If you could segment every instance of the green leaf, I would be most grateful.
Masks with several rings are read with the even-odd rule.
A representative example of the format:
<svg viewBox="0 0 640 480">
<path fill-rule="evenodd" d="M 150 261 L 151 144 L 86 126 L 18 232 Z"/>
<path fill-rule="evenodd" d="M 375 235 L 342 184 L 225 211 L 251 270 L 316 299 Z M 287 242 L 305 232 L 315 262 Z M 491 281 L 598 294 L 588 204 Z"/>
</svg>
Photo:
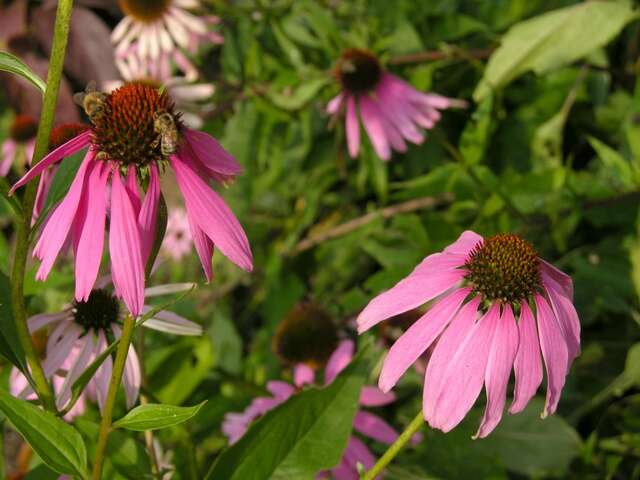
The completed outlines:
<svg viewBox="0 0 640 480">
<path fill-rule="evenodd" d="M 140 431 L 153 430 L 176 425 L 184 422 L 196 415 L 206 402 L 206 401 L 191 407 L 185 407 L 161 404 L 146 404 L 138 406 L 129 412 L 122 418 L 113 424 L 113 428 L 124 428 L 129 430 Z"/>
<path fill-rule="evenodd" d="M 268 98 L 278 107 L 287 110 L 297 110 L 301 108 L 311 100 L 312 100 L 321 88 L 328 84 L 330 80 L 327 76 L 307 80 L 294 90 L 291 92 L 286 94 L 274 91 L 273 89 L 269 89 L 267 93 Z"/>
<path fill-rule="evenodd" d="M 627 190 L 633 189 L 635 184 L 635 175 L 631 163 L 626 160 L 621 154 L 596 138 L 589 136 L 588 140 L 602 162 L 612 181 L 618 184 L 617 186 L 621 187 Z"/>
<path fill-rule="evenodd" d="M 27 367 L 23 350 L 16 329 L 12 311 L 10 295 L 10 283 L 9 279 L 4 273 L 0 272 L 0 355 L 2 355 L 23 372 L 27 372 Z"/>
<path fill-rule="evenodd" d="M 0 70 L 9 72 L 20 76 L 27 80 L 40 90 L 43 95 L 44 95 L 46 88 L 45 82 L 17 57 L 10 53 L 5 51 L 0 51 Z"/>
<path fill-rule="evenodd" d="M 471 121 L 467 123 L 459 141 L 459 150 L 468 165 L 474 165 L 480 163 L 484 155 L 492 130 L 492 125 L 491 118 L 493 107 L 493 95 L 488 95 L 478 106 L 471 117 Z"/>
<path fill-rule="evenodd" d="M 352 363 L 326 388 L 313 388 L 294 396 L 284 404 L 269 412 L 252 426 L 240 441 L 222 453 L 212 467 L 207 476 L 207 480 L 222 478 L 229 480 L 251 479 L 258 480 L 313 479 L 319 471 L 331 468 L 339 462 L 351 431 L 353 418 L 357 409 L 360 391 L 369 369 L 369 362 L 364 348 Z"/>
<path fill-rule="evenodd" d="M 594 50 L 605 45 L 615 37 L 626 24 L 637 17 L 637 13 L 627 4 L 621 2 L 601 1 L 595 0 L 552 11 L 514 25 L 503 37 L 501 45 L 491 57 L 485 70 L 483 78 L 472 95 L 479 103 L 490 91 L 502 88 L 522 74 L 531 70 L 538 74 L 544 73 L 575 61 L 587 55 Z"/>
<path fill-rule="evenodd" d="M 15 398 L 4 390 L 0 389 L 0 408 L 16 429 L 49 467 L 60 473 L 74 475 L 86 478 L 87 456 L 85 446 L 80 435 L 74 428 L 52 414 L 42 410 L 29 402 Z"/>
</svg>

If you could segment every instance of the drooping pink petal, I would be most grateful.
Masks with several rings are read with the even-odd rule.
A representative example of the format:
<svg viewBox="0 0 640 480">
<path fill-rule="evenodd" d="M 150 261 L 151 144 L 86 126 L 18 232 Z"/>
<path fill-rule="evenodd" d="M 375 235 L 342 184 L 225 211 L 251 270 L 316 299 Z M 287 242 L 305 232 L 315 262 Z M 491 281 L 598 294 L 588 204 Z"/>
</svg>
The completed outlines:
<svg viewBox="0 0 640 480">
<path fill-rule="evenodd" d="M 332 354 L 326 364 L 324 379 L 326 385 L 332 382 L 335 378 L 351 361 L 354 351 L 354 343 L 350 340 L 343 340 Z"/>
<path fill-rule="evenodd" d="M 18 188 L 24 185 L 41 173 L 48 167 L 66 157 L 74 154 L 89 145 L 91 138 L 92 130 L 86 130 L 80 134 L 54 150 L 46 156 L 32 168 L 14 185 L 10 191 L 10 195 Z M 94 158 L 96 152 L 89 151 L 85 157 L 85 162 L 88 157 Z"/>
<path fill-rule="evenodd" d="M 514 398 L 509 410 L 510 413 L 515 414 L 523 410 L 534 395 L 542 381 L 543 376 L 541 355 L 540 350 L 540 344 L 535 320 L 527 301 L 520 302 L 521 310 L 520 317 L 518 323 L 519 339 L 518 348 L 514 363 L 515 381 L 514 394 Z"/>
<path fill-rule="evenodd" d="M 113 364 L 111 356 L 109 354 L 98 369 L 94 378 L 95 382 L 96 395 L 100 411 L 102 412 L 105 404 L 112 372 Z M 98 356 L 109 346 L 103 331 L 101 330 L 97 333 L 98 339 L 95 349 L 95 355 Z"/>
<path fill-rule="evenodd" d="M 80 338 L 78 342 L 78 350 L 64 379 L 64 381 L 57 395 L 56 405 L 58 409 L 62 409 L 71 398 L 71 388 L 73 384 L 90 363 L 90 359 L 94 352 L 93 335 L 87 334 Z"/>
<path fill-rule="evenodd" d="M 464 300 L 471 292 L 471 288 L 462 288 L 456 290 L 435 304 L 419 319 L 394 343 L 385 359 L 379 381 L 379 386 L 382 391 L 387 392 L 396 384 L 398 380 L 415 361 L 423 354 L 440 335 L 458 311 Z"/>
<path fill-rule="evenodd" d="M 81 164 L 67 194 L 51 215 L 45 226 L 35 247 L 33 254 L 42 261 L 39 269 L 36 275 L 37 279 L 42 280 L 46 279 L 60 250 L 65 243 L 77 211 L 86 179 L 94 164 L 93 157 L 90 151 Z"/>
<path fill-rule="evenodd" d="M 82 330 L 79 325 L 70 322 L 67 323 L 63 334 L 59 342 L 57 342 L 54 348 L 48 351 L 48 353 L 42 365 L 46 377 L 50 377 L 61 367 L 75 343 L 82 334 Z"/>
<path fill-rule="evenodd" d="M 38 184 L 32 218 L 32 227 L 44 209 L 51 184 L 52 184 L 53 178 L 57 169 L 55 165 L 43 171 Z"/>
<path fill-rule="evenodd" d="M 349 153 L 352 158 L 354 158 L 358 156 L 360 144 L 360 129 L 355 99 L 352 95 L 348 95 L 347 99 L 346 122 L 346 135 Z"/>
<path fill-rule="evenodd" d="M 360 112 L 365 129 L 370 140 L 378 156 L 383 160 L 388 161 L 391 157 L 391 149 L 383 121 L 379 116 L 379 112 L 371 99 L 364 95 L 359 98 Z"/>
<path fill-rule="evenodd" d="M 140 190 L 138 185 L 136 168 L 134 165 L 130 165 L 126 176 L 125 183 L 125 189 L 128 194 L 133 208 L 137 218 L 139 214 L 141 207 L 142 202 L 140 194 Z"/>
<path fill-rule="evenodd" d="M 123 386 L 125 391 L 126 403 L 128 409 L 132 408 L 137 400 L 141 383 L 141 376 L 140 363 L 136 352 L 132 344 L 130 345 L 125 365 L 125 369 L 123 373 Z"/>
<path fill-rule="evenodd" d="M 179 186 L 184 197 L 187 210 L 193 219 L 225 256 L 242 268 L 248 271 L 252 270 L 252 255 L 246 235 L 237 219 L 219 195 L 206 184 L 184 160 L 173 155 L 169 158 Z"/>
<path fill-rule="evenodd" d="M 356 467 L 358 463 L 362 464 L 366 471 L 370 469 L 374 466 L 376 460 L 374 456 L 365 444 L 355 436 L 351 436 L 344 454 L 345 457 L 357 474 Z"/>
<path fill-rule="evenodd" d="M 326 108 L 327 113 L 331 114 L 332 115 L 336 115 L 339 111 L 343 101 L 344 95 L 343 93 L 340 93 L 329 101 Z"/>
<path fill-rule="evenodd" d="M 545 273 L 542 273 L 542 282 L 559 325 L 563 332 L 564 337 L 567 344 L 569 365 L 573 361 L 580 352 L 580 331 L 581 329 L 578 315 L 572 302 L 570 297 L 566 296 L 567 290 Z"/>
<path fill-rule="evenodd" d="M 0 176 L 4 177 L 7 175 L 13 164 L 17 147 L 15 141 L 11 139 L 7 139 L 2 145 L 2 155 L 0 158 Z"/>
<path fill-rule="evenodd" d="M 32 333 L 54 322 L 59 321 L 68 316 L 70 312 L 64 311 L 62 312 L 52 313 L 38 314 L 31 317 L 27 320 L 28 324 L 29 331 Z"/>
<path fill-rule="evenodd" d="M 117 294 L 122 297 L 130 312 L 136 317 L 142 309 L 144 298 L 144 265 L 142 260 L 140 235 L 136 215 L 117 168 L 112 176 L 111 207 L 111 219 L 109 241 L 113 282 Z"/>
<path fill-rule="evenodd" d="M 242 167 L 232 155 L 224 149 L 216 139 L 204 132 L 185 128 L 184 135 L 196 156 L 205 168 L 213 174 L 221 175 L 224 177 L 234 177 L 242 173 Z"/>
<path fill-rule="evenodd" d="M 156 165 L 151 165 L 149 169 L 150 174 L 149 181 L 149 185 L 139 213 L 138 221 L 140 228 L 140 232 L 143 264 L 146 264 L 154 242 L 157 228 L 157 217 L 160 194 L 160 186 L 158 170 Z"/>
<path fill-rule="evenodd" d="M 538 294 L 535 294 L 535 301 L 537 310 L 536 315 L 540 340 L 540 344 L 547 375 L 547 392 L 545 406 L 542 415 L 543 418 L 555 412 L 565 380 L 568 370 L 568 352 L 563 333 L 554 314 L 546 300 Z"/>
<path fill-rule="evenodd" d="M 197 253 L 204 271 L 207 282 L 211 282 L 213 275 L 212 260 L 214 245 L 211 240 L 199 226 L 187 209 L 187 215 L 192 238 Z"/>
<path fill-rule="evenodd" d="M 399 152 L 406 152 L 407 146 L 399 128 L 394 119 L 397 115 L 399 113 L 397 104 L 392 106 L 380 104 L 379 98 L 367 98 L 371 102 L 369 108 L 372 113 L 380 122 L 386 135 L 387 139 L 390 144 L 392 149 Z"/>
<path fill-rule="evenodd" d="M 288 383 L 281 381 L 271 381 L 267 383 L 266 387 L 269 392 L 273 394 L 276 398 L 285 400 L 289 398 L 295 391 L 294 387 Z"/>
<path fill-rule="evenodd" d="M 315 374 L 312 368 L 305 364 L 300 363 L 295 366 L 293 375 L 294 379 L 294 383 L 297 387 L 301 387 L 305 385 L 313 383 L 315 376 Z"/>
<path fill-rule="evenodd" d="M 573 301 L 573 283 L 571 277 L 566 274 L 547 261 L 540 259 L 540 268 L 543 276 L 547 276 L 554 280 L 562 289 L 563 294 L 570 300 Z"/>
<path fill-rule="evenodd" d="M 431 427 L 440 429 L 444 432 L 448 432 L 460 422 L 472 407 L 482 389 L 491 344 L 500 320 L 500 306 L 495 304 L 490 307 L 488 311 L 472 328 L 455 352 L 450 352 L 451 356 L 442 380 L 440 394 L 433 412 L 433 416 L 427 419 Z"/>
<path fill-rule="evenodd" d="M 357 318 L 358 333 L 363 333 L 383 320 L 408 311 L 429 301 L 453 287 L 464 277 L 465 271 L 459 268 L 465 262 L 460 256 L 437 253 L 428 256 L 405 278 L 390 289 L 373 298 Z"/>
<path fill-rule="evenodd" d="M 497 426 L 501 419 L 506 401 L 507 386 L 518 346 L 518 329 L 510 304 L 505 304 L 492 342 L 484 378 L 487 397 L 487 402 L 480 426 L 474 438 L 484 438 Z"/>
<path fill-rule="evenodd" d="M 201 326 L 178 315 L 173 312 L 167 311 L 160 311 L 155 314 L 154 317 L 149 319 L 144 322 L 143 326 L 155 330 L 176 335 L 182 335 L 197 336 L 202 335 L 203 330 Z M 151 308 L 145 305 L 142 310 L 143 314 L 147 313 Z"/>
<path fill-rule="evenodd" d="M 394 428 L 389 425 L 386 421 L 374 414 L 361 410 L 356 413 L 354 420 L 354 429 L 366 436 L 373 439 L 386 444 L 392 444 L 397 439 L 398 435 Z"/>
<path fill-rule="evenodd" d="M 106 214 L 106 186 L 109 173 L 108 168 L 103 168 L 102 163 L 97 163 L 89 175 L 87 187 L 83 193 L 81 204 L 79 209 L 84 215 L 77 215 L 75 221 L 80 232 L 76 251 L 75 266 L 75 275 L 76 279 L 75 294 L 76 300 L 87 301 L 97 278 L 102 257 Z"/>
<path fill-rule="evenodd" d="M 377 387 L 371 386 L 364 386 L 361 391 L 359 402 L 360 406 L 375 407 L 387 405 L 395 401 L 396 397 L 392 392 L 385 393 Z"/>
</svg>

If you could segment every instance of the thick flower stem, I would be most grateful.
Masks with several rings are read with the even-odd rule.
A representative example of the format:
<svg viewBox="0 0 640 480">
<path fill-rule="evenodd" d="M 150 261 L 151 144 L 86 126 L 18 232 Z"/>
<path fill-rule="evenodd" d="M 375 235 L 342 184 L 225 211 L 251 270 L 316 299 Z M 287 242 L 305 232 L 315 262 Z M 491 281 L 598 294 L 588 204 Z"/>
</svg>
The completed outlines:
<svg viewBox="0 0 640 480">
<path fill-rule="evenodd" d="M 33 345 L 27 323 L 26 307 L 24 297 L 24 280 L 29 243 L 29 238 L 32 214 L 37 188 L 37 182 L 31 182 L 26 189 L 22 204 L 22 217 L 17 221 L 16 230 L 16 244 L 11 276 L 11 300 L 18 336 L 30 367 L 35 389 L 44 407 L 49 410 L 55 411 L 55 401 L 51 388 L 42 368 L 40 361 Z M 57 7 L 54 35 L 41 116 L 39 122 L 33 159 L 32 166 L 38 163 L 47 152 L 50 134 L 53 124 L 68 37 L 73 0 L 59 0 Z"/>
<path fill-rule="evenodd" d="M 95 459 L 92 476 L 92 480 L 101 480 L 107 445 L 108 437 L 111 429 L 113 409 L 125 366 L 127 356 L 135 327 L 135 318 L 131 315 L 127 315 L 124 320 L 123 325 L 122 332 L 115 359 L 105 404 L 103 408 Z"/>
<path fill-rule="evenodd" d="M 362 480 L 374 480 L 382 471 L 396 456 L 413 436 L 422 426 L 424 422 L 423 412 L 421 410 L 412 421 L 400 435 L 397 439 L 387 450 L 371 469 L 369 470 L 362 476 Z"/>
</svg>

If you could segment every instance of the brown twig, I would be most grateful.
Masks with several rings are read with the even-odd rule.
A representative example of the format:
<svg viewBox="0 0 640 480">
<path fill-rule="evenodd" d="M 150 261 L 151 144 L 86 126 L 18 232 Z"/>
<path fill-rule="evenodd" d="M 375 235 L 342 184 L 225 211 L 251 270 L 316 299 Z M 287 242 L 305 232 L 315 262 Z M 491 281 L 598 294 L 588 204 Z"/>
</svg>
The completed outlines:
<svg viewBox="0 0 640 480">
<path fill-rule="evenodd" d="M 440 205 L 452 202 L 455 197 L 450 193 L 446 193 L 436 197 L 431 196 L 414 199 L 384 208 L 364 215 L 336 226 L 318 234 L 309 236 L 298 243 L 292 250 L 291 255 L 295 255 L 310 249 L 324 242 L 344 235 L 360 228 L 367 224 L 372 222 L 379 218 L 388 219 L 398 214 L 414 212 L 414 211 L 436 207 Z"/>
<path fill-rule="evenodd" d="M 428 51 L 398 56 L 390 59 L 388 63 L 392 65 L 399 65 L 403 64 L 416 63 L 439 60 L 450 58 L 464 58 L 485 59 L 491 56 L 494 50 L 493 48 L 465 50 L 451 47 L 444 50 Z"/>
</svg>

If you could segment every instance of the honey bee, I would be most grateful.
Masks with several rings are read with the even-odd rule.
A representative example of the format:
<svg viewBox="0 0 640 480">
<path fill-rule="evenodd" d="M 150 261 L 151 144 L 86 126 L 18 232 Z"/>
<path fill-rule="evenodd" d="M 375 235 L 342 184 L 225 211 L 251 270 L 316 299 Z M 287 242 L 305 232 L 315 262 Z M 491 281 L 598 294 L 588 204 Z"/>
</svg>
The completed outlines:
<svg viewBox="0 0 640 480">
<path fill-rule="evenodd" d="M 159 143 L 162 155 L 166 157 L 173 154 L 177 151 L 179 138 L 178 130 L 172 115 L 164 110 L 162 110 L 154 113 L 154 131 L 159 135 L 152 144 L 152 148 L 155 148 Z"/>
<path fill-rule="evenodd" d="M 87 85 L 84 92 L 77 93 L 73 95 L 74 100 L 78 105 L 82 106 L 85 112 L 91 121 L 93 123 L 105 114 L 105 102 L 108 96 L 103 92 L 97 91 L 95 81 L 90 81 Z"/>
</svg>

